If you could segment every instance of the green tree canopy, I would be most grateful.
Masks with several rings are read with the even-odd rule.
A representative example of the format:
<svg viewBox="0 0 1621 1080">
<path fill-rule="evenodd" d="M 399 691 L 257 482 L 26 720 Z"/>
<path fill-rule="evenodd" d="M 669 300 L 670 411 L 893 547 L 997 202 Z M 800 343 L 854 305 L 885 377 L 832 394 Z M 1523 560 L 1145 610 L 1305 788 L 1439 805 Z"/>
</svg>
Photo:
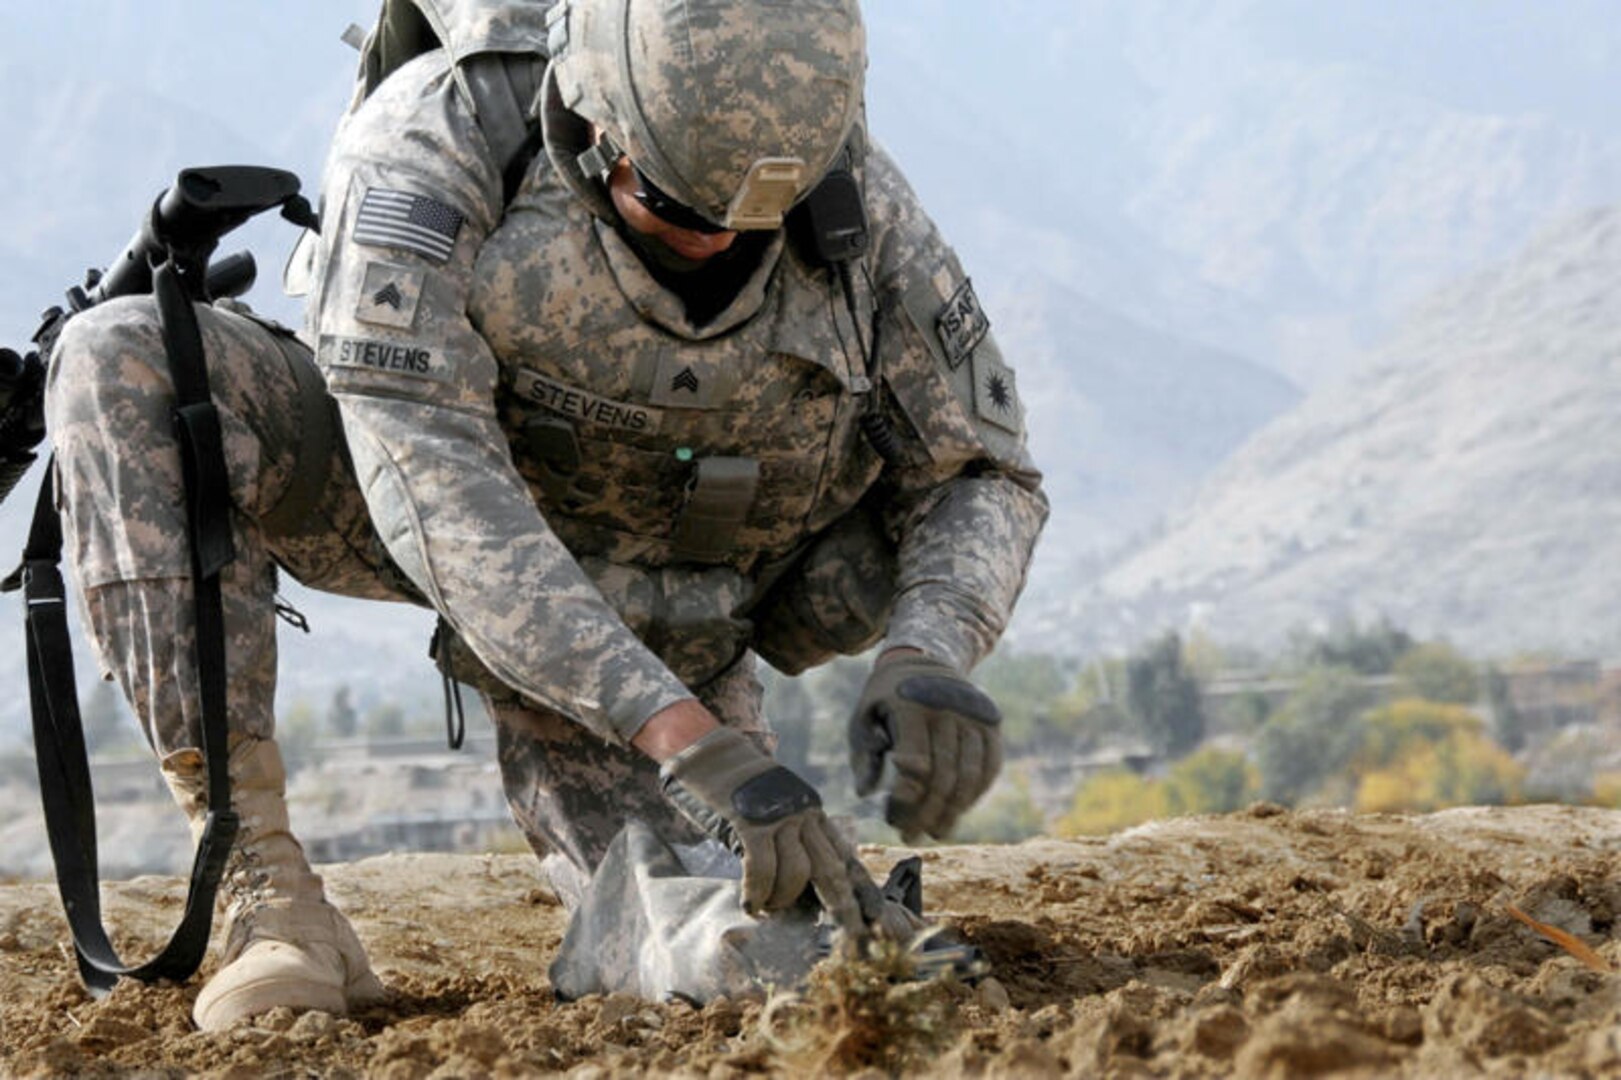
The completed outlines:
<svg viewBox="0 0 1621 1080">
<path fill-rule="evenodd" d="M 1329 668 L 1308 672 L 1294 693 L 1263 725 L 1256 737 L 1254 751 L 1261 774 L 1261 796 L 1291 805 L 1315 791 L 1326 778 L 1346 768 L 1361 745 L 1364 732 L 1362 713 L 1371 703 L 1372 694 L 1359 683 L 1354 673 L 1343 669 Z"/>
<path fill-rule="evenodd" d="M 1462 705 L 1472 704 L 1480 698 L 1481 680 L 1475 664 L 1445 642 L 1429 642 L 1414 646 L 1396 660 L 1394 671 L 1399 680 L 1401 696 Z"/>
<path fill-rule="evenodd" d="M 1199 681 L 1184 662 L 1181 641 L 1177 634 L 1169 633 L 1148 645 L 1127 661 L 1127 709 L 1153 743 L 1162 748 L 1168 758 L 1180 758 L 1198 746 L 1204 737 L 1205 719 Z"/>
</svg>

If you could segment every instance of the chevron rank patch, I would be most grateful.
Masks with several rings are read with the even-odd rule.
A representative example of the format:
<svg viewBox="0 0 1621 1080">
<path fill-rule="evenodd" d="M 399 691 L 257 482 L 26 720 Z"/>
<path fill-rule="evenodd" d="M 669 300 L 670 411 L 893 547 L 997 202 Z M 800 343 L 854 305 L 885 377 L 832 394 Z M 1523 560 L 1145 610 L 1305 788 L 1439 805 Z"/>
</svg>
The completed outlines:
<svg viewBox="0 0 1621 1080">
<path fill-rule="evenodd" d="M 409 329 L 413 327 L 424 280 L 423 271 L 379 262 L 369 262 L 366 267 L 363 286 L 356 302 L 355 317 L 362 322 L 398 329 Z"/>
<path fill-rule="evenodd" d="M 972 368 L 974 380 L 974 400 L 975 412 L 981 420 L 1016 435 L 1021 432 L 1023 425 L 1022 407 L 1017 391 L 1014 371 L 1002 363 L 996 349 L 988 348 L 974 354 Z"/>
<path fill-rule="evenodd" d="M 678 353 L 669 353 L 661 356 L 649 397 L 651 404 L 661 407 L 705 410 L 717 408 L 730 397 L 733 380 L 713 370 L 711 365 L 694 366 L 690 358 Z"/>
<path fill-rule="evenodd" d="M 989 331 L 989 321 L 975 294 L 970 280 L 964 279 L 935 317 L 935 328 L 950 367 L 954 372 L 970 356 Z"/>
</svg>

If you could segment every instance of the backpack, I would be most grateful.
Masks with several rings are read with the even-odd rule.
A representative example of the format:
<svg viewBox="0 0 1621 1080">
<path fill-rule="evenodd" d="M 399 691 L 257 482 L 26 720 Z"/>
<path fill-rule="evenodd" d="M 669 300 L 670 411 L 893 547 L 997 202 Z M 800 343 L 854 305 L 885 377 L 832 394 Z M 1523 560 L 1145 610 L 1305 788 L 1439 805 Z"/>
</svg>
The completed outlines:
<svg viewBox="0 0 1621 1080">
<path fill-rule="evenodd" d="M 410 60 L 436 48 L 444 48 L 452 61 L 452 77 L 469 104 L 502 173 L 504 202 L 510 202 L 542 143 L 538 103 L 546 62 L 546 14 L 557 0 L 384 0 L 377 21 L 369 33 L 351 25 L 343 39 L 361 52 L 355 96 L 349 108 L 357 108 L 389 75 Z"/>
<path fill-rule="evenodd" d="M 341 38 L 360 53 L 354 96 L 347 110 L 352 113 L 395 71 L 421 54 L 443 47 L 452 59 L 452 78 L 471 108 L 502 175 L 503 205 L 510 204 L 544 141 L 537 107 L 547 61 L 545 15 L 558 0 L 384 0 L 376 22 L 369 32 L 351 23 Z M 314 279 L 315 237 L 306 233 L 298 242 L 283 271 L 283 291 L 292 298 L 307 295 Z"/>
</svg>

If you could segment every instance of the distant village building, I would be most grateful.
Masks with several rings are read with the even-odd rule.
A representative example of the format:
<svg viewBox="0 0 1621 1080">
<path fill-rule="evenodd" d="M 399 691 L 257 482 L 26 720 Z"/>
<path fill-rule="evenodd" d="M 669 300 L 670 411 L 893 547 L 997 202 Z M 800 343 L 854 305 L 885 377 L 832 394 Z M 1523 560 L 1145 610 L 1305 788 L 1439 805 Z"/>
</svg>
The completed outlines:
<svg viewBox="0 0 1621 1080">
<path fill-rule="evenodd" d="M 1606 684 L 1614 694 L 1620 673 L 1610 672 L 1608 678 L 1597 659 L 1515 665 L 1499 669 L 1499 690 L 1492 695 L 1493 727 L 1499 731 L 1511 730 L 1516 733 L 1516 741 L 1525 744 L 1538 742 L 1565 728 L 1597 723 Z"/>
</svg>

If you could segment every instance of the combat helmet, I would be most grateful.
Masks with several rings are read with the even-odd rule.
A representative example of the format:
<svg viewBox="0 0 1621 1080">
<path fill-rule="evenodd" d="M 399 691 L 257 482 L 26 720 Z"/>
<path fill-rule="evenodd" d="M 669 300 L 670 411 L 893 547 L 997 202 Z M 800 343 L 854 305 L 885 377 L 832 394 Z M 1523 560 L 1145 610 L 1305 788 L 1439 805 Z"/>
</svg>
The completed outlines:
<svg viewBox="0 0 1621 1080">
<path fill-rule="evenodd" d="M 738 230 L 779 228 L 787 210 L 808 193 L 838 157 L 861 113 L 866 60 L 865 34 L 856 0 L 560 0 L 548 15 L 548 53 L 551 58 L 543 87 L 542 119 L 547 151 L 559 175 L 603 218 L 613 211 L 599 182 L 622 153 L 663 192 L 715 226 Z M 593 143 L 592 125 L 603 135 L 600 143 Z"/>
</svg>

